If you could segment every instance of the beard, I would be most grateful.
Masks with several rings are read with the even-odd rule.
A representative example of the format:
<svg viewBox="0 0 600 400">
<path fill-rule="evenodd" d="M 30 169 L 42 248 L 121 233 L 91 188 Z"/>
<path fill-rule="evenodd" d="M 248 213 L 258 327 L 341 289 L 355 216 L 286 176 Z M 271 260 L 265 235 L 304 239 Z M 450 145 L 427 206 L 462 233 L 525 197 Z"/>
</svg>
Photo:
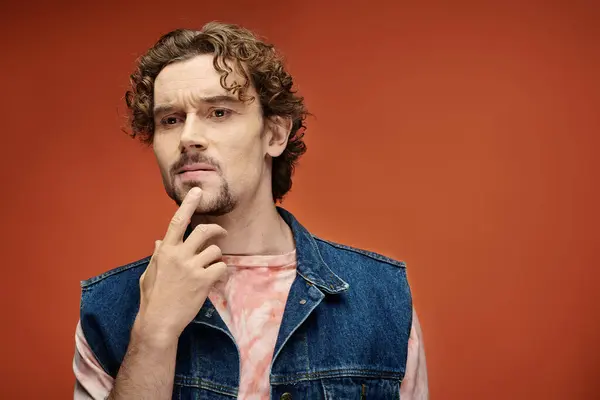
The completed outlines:
<svg viewBox="0 0 600 400">
<path fill-rule="evenodd" d="M 196 215 L 215 216 L 221 216 L 229 213 L 235 209 L 237 202 L 233 196 L 226 181 L 223 179 L 218 191 L 214 197 L 203 194 L 201 201 L 195 212 Z M 177 188 L 173 186 L 167 191 L 170 198 L 174 200 L 178 206 L 181 206 L 184 198 L 192 187 L 198 187 L 203 189 L 202 182 L 192 181 L 187 181 Z"/>
<path fill-rule="evenodd" d="M 237 202 L 232 193 L 228 183 L 224 178 L 221 170 L 218 164 L 213 160 L 203 155 L 197 153 L 193 154 L 183 153 L 181 159 L 171 168 L 170 185 L 165 185 L 168 196 L 175 201 L 178 206 L 181 206 L 183 200 L 191 188 L 198 187 L 204 190 L 202 181 L 193 181 L 179 182 L 179 185 L 175 186 L 176 178 L 176 171 L 180 168 L 187 164 L 203 162 L 212 165 L 220 176 L 220 183 L 214 196 L 208 196 L 203 194 L 199 204 L 195 212 L 196 215 L 215 216 L 219 216 L 227 214 L 234 210 L 237 205 Z"/>
</svg>

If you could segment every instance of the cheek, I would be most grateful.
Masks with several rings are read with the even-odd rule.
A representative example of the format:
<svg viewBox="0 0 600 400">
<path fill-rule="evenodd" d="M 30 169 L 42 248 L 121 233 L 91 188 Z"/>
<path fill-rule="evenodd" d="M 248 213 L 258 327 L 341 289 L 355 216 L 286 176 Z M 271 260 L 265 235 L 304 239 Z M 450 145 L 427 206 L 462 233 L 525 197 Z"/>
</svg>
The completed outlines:
<svg viewBox="0 0 600 400">
<path fill-rule="evenodd" d="M 258 140 L 253 142 L 254 143 L 239 144 L 231 148 L 231 152 L 228 152 L 228 158 L 225 164 L 227 167 L 227 175 L 233 179 L 245 183 L 249 181 L 254 181 L 259 178 L 264 164 L 264 155 L 262 152 L 262 147 Z"/>
<path fill-rule="evenodd" d="M 168 179 L 170 166 L 173 161 L 170 156 L 170 151 L 168 150 L 168 146 L 165 146 L 164 140 L 158 139 L 160 140 L 154 140 L 153 147 L 153 151 L 163 179 Z"/>
</svg>

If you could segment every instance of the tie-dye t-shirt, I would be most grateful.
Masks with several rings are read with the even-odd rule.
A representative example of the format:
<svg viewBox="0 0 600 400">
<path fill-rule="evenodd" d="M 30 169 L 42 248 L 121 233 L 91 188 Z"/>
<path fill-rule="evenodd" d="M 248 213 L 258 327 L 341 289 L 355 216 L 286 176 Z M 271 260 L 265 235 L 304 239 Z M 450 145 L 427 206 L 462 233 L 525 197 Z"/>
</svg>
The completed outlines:
<svg viewBox="0 0 600 400">
<path fill-rule="evenodd" d="M 228 271 L 228 278 L 223 282 L 218 282 L 209 297 L 231 332 L 239 348 L 241 363 L 241 371 L 238 398 L 247 400 L 270 399 L 270 366 L 288 294 L 296 273 L 295 252 L 281 256 L 239 257 L 227 257 L 227 264 L 232 266 Z"/>
<path fill-rule="evenodd" d="M 226 276 L 214 286 L 209 296 L 217 311 L 233 335 L 240 353 L 240 379 L 238 399 L 250 400 L 269 399 L 270 395 L 269 374 L 273 353 L 290 287 L 296 275 L 296 251 L 287 254 L 272 256 L 224 256 L 223 260 L 229 267 Z M 79 323 L 76 332 L 76 350 L 73 365 L 76 381 L 74 399 L 106 399 L 114 383 L 114 379 L 105 373 L 94 356 L 86 341 Z"/>
</svg>

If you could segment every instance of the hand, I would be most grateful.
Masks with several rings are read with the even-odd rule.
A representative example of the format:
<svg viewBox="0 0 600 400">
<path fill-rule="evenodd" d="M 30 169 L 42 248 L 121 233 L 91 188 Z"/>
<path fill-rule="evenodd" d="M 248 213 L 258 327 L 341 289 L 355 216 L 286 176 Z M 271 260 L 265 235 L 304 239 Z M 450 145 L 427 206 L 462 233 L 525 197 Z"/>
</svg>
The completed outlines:
<svg viewBox="0 0 600 400">
<path fill-rule="evenodd" d="M 158 340 L 168 345 L 176 342 L 184 328 L 192 321 L 205 301 L 213 284 L 225 274 L 227 266 L 221 261 L 222 255 L 220 248 L 215 245 L 208 245 L 209 240 L 226 234 L 225 230 L 216 224 L 198 225 L 184 242 L 183 236 L 202 195 L 201 189 L 195 187 L 190 190 L 172 219 L 164 239 L 156 241 L 154 253 L 146 270 L 140 279 L 140 308 L 134 326 L 134 333 L 142 336 L 146 339 Z"/>
</svg>

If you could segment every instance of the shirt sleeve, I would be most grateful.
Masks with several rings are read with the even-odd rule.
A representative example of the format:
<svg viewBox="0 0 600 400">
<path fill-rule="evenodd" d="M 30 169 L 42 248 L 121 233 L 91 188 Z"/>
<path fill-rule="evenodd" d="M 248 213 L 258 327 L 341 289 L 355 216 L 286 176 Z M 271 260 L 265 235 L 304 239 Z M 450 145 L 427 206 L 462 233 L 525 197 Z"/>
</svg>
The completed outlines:
<svg viewBox="0 0 600 400">
<path fill-rule="evenodd" d="M 416 311 L 413 308 L 413 314 L 411 330 L 408 345 L 408 351 L 405 376 L 401 384 L 400 391 L 400 398 L 403 400 L 428 400 L 429 398 L 427 370 L 422 332 L 420 324 Z"/>
<path fill-rule="evenodd" d="M 85 337 L 79 320 L 76 328 L 75 339 L 75 352 L 73 362 L 73 369 L 75 377 L 74 400 L 105 400 L 109 395 L 114 383 L 114 379 L 106 373 L 96 358 Z"/>
</svg>

